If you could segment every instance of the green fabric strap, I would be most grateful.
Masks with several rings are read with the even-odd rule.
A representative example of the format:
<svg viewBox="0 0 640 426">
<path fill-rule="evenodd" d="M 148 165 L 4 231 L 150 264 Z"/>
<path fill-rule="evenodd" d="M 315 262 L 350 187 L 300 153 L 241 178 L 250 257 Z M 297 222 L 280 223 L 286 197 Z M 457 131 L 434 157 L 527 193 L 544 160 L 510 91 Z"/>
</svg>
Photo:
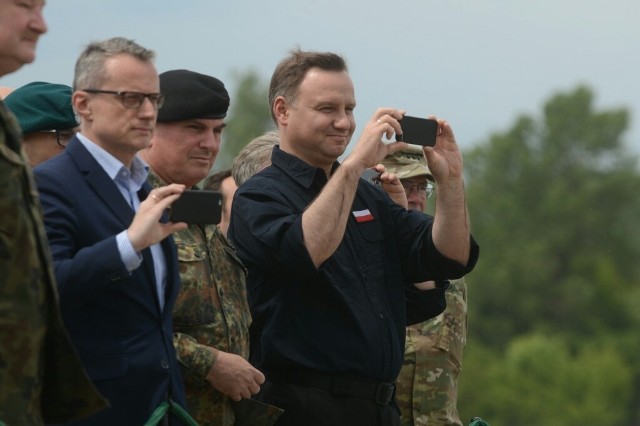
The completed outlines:
<svg viewBox="0 0 640 426">
<path fill-rule="evenodd" d="M 187 411 L 183 409 L 180 405 L 171 400 L 164 402 L 157 407 L 151 415 L 147 422 L 142 426 L 155 426 L 159 424 L 159 423 L 169 411 L 174 414 L 180 419 L 188 426 L 199 426 L 197 422 L 189 415 Z"/>
<path fill-rule="evenodd" d="M 474 417 L 469 425 L 470 426 L 490 426 L 489 424 L 480 418 L 478 417 Z"/>
</svg>

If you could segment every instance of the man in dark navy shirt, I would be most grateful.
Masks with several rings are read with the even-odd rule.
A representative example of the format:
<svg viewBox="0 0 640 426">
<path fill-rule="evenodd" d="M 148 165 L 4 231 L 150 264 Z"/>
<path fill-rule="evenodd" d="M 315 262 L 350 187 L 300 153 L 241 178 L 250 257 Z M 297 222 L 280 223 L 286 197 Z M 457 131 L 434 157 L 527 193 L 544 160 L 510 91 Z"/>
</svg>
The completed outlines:
<svg viewBox="0 0 640 426">
<path fill-rule="evenodd" d="M 258 398 L 286 410 L 277 425 L 399 425 L 399 418 L 394 402 L 394 382 L 402 363 L 405 326 L 438 315 L 445 307 L 443 288 L 423 291 L 408 283 L 459 277 L 471 271 L 478 257 L 478 247 L 470 236 L 462 179 L 462 158 L 451 129 L 447 122 L 440 119 L 437 146 L 424 148 L 430 168 L 439 186 L 438 208 L 434 218 L 406 210 L 360 177 L 365 168 L 376 166 L 387 154 L 406 148 L 405 142 L 384 143 L 381 138 L 403 133 L 399 123 L 405 111 L 389 108 L 378 109 L 363 131 L 359 141 L 341 165 L 337 163 L 355 129 L 355 92 L 344 61 L 340 55 L 295 50 L 278 65 L 272 78 L 269 96 L 273 119 L 279 127 L 280 145 L 273 152 L 271 165 L 239 187 L 234 201 L 229 235 L 248 271 L 248 290 L 253 319 L 251 331 L 251 360 L 268 378 Z M 396 176 L 383 172 L 380 178 L 387 192 L 405 192 Z"/>
</svg>

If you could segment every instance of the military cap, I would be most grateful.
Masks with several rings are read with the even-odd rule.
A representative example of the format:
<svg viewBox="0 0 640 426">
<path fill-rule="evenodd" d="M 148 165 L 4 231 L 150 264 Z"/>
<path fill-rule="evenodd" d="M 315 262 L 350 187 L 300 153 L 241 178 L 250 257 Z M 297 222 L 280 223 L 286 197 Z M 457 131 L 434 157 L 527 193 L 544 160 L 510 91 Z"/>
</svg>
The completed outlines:
<svg viewBox="0 0 640 426">
<path fill-rule="evenodd" d="M 160 90 L 166 97 L 164 104 L 158 112 L 157 122 L 168 122 L 199 118 L 212 119 L 220 119 L 226 116 L 230 101 L 229 95 L 222 82 L 214 77 L 187 70 L 182 69 L 167 71 L 160 74 Z"/>
<path fill-rule="evenodd" d="M 5 104 L 15 115 L 21 127 L 23 135 L 46 130 L 65 130 L 79 126 L 71 104 L 72 91 L 69 86 L 44 82 L 33 82 L 13 90 L 4 100 Z"/>
<path fill-rule="evenodd" d="M 400 179 L 404 179 L 423 176 L 429 180 L 434 181 L 434 179 L 427 165 L 424 157 L 422 148 L 416 145 L 408 145 L 407 149 L 393 153 L 384 158 L 382 162 L 388 172 L 396 174 Z"/>
</svg>

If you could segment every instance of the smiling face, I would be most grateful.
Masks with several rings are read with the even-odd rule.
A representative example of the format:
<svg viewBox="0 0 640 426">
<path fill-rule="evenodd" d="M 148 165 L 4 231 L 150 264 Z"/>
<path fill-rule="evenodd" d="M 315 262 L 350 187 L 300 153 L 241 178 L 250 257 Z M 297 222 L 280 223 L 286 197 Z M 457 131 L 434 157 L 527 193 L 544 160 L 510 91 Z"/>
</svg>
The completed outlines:
<svg viewBox="0 0 640 426">
<path fill-rule="evenodd" d="M 124 165 L 129 166 L 137 152 L 149 146 L 157 117 L 157 110 L 147 97 L 139 108 L 129 108 L 124 106 L 120 97 L 112 94 L 100 93 L 90 93 L 79 90 L 73 94 L 73 104 L 76 111 L 81 116 L 81 133 L 119 159 Z M 126 54 L 120 54 L 106 59 L 104 66 L 104 73 L 105 77 L 99 87 L 83 87 L 79 89 L 94 89 L 114 91 L 129 91 L 147 93 L 159 93 L 159 79 L 155 66 L 151 62 L 141 60 Z"/>
<path fill-rule="evenodd" d="M 182 183 L 189 188 L 195 185 L 207 176 L 216 158 L 220 145 L 222 131 L 225 126 L 224 119 L 192 119 L 179 121 L 158 123 L 156 132 L 149 148 L 140 154 L 166 183 Z"/>
<path fill-rule="evenodd" d="M 298 157 L 313 166 L 329 170 L 338 157 L 343 154 L 356 128 L 353 112 L 355 105 L 354 86 L 346 71 L 326 71 L 315 68 L 311 68 L 300 83 L 296 98 L 291 102 L 279 96 L 274 103 L 274 112 L 280 128 L 281 148 L 285 151 Z"/>
<path fill-rule="evenodd" d="M 4 75 L 15 71 L 25 64 L 33 62 L 38 38 L 48 30 L 42 14 L 42 10 L 44 6 L 44 0 L 0 0 L 0 75 Z"/>
</svg>

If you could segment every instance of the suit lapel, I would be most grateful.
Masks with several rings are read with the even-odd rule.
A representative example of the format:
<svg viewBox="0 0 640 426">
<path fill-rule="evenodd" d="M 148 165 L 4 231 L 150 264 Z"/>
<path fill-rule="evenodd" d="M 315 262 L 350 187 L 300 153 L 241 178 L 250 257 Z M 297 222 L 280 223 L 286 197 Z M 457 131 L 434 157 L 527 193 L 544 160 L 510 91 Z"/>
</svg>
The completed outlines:
<svg viewBox="0 0 640 426">
<path fill-rule="evenodd" d="M 133 208 L 126 201 L 111 178 L 107 174 L 104 170 L 76 137 L 74 137 L 67 146 L 66 150 L 69 154 L 84 177 L 88 184 L 93 190 L 103 201 L 106 206 L 120 221 L 126 228 L 131 224 L 134 214 Z"/>
<path fill-rule="evenodd" d="M 124 198 L 113 181 L 90 153 L 86 149 L 75 136 L 68 144 L 66 149 L 69 154 L 93 191 L 100 197 L 106 206 L 119 220 L 125 229 L 129 227 L 133 220 L 135 213 L 133 209 Z M 156 287 L 156 280 L 151 250 L 148 247 L 141 252 L 143 259 L 141 267 L 148 277 L 147 281 L 155 303 L 156 311 L 160 313 L 160 307 Z M 145 200 L 151 189 L 150 185 L 145 182 L 138 195 L 141 202 Z M 170 270 L 169 257 L 167 257 L 168 269 L 168 274 Z M 172 280 L 168 279 L 168 287 Z"/>
</svg>

